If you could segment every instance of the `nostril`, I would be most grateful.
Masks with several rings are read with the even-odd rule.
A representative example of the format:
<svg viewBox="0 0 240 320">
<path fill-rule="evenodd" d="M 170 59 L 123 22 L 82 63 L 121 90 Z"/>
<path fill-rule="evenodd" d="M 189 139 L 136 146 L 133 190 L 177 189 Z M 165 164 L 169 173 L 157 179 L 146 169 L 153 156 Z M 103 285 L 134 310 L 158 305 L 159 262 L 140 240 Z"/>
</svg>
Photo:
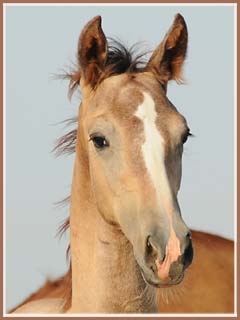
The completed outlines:
<svg viewBox="0 0 240 320">
<path fill-rule="evenodd" d="M 191 239 L 189 239 L 189 243 L 184 252 L 183 256 L 183 260 L 184 268 L 186 268 L 191 264 L 193 257 L 193 250 L 192 243 Z"/>
<path fill-rule="evenodd" d="M 150 241 L 150 236 L 148 236 L 146 242 L 146 252 L 149 257 L 152 253 L 153 251 L 153 249 L 152 245 Z"/>
<path fill-rule="evenodd" d="M 146 253 L 148 258 L 151 259 L 155 259 L 157 256 L 157 249 L 154 244 L 153 244 L 151 240 L 151 236 L 149 236 L 147 237 L 146 246 Z"/>
<path fill-rule="evenodd" d="M 164 262 L 163 261 L 165 257 L 165 250 L 162 250 L 162 248 L 156 239 L 150 235 L 150 236 L 147 237 L 146 242 L 146 259 L 149 261 L 155 261 L 157 258 L 160 262 Z"/>
</svg>

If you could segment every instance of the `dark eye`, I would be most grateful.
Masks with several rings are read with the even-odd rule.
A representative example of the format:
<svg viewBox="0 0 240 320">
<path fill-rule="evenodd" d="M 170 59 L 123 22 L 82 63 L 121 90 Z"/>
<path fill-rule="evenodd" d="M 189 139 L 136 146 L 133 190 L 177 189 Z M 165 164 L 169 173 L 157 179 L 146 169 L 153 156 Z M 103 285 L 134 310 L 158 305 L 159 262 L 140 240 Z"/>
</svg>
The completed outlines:
<svg viewBox="0 0 240 320">
<path fill-rule="evenodd" d="M 90 136 L 90 140 L 94 142 L 93 143 L 95 147 L 95 148 L 99 149 L 103 149 L 109 146 L 109 144 L 105 137 L 103 136 L 98 136 L 94 135 L 96 136 Z"/>
<path fill-rule="evenodd" d="M 187 130 L 183 136 L 182 139 L 182 143 L 184 144 L 187 140 L 189 136 L 193 136 L 190 131 L 190 129 L 187 129 Z"/>
</svg>

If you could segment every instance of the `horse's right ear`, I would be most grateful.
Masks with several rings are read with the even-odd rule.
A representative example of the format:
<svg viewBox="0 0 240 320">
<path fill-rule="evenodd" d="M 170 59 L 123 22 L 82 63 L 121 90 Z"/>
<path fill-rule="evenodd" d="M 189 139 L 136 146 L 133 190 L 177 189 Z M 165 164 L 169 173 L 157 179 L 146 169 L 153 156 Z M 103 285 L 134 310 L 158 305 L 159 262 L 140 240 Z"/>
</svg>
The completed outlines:
<svg viewBox="0 0 240 320">
<path fill-rule="evenodd" d="M 107 59 L 107 41 L 101 27 L 101 16 L 97 16 L 87 23 L 80 36 L 78 44 L 78 61 L 80 68 L 81 75 L 81 79 L 84 81 L 84 85 L 90 85 L 93 89 L 97 83 L 100 76 L 103 71 L 106 59 Z"/>
</svg>

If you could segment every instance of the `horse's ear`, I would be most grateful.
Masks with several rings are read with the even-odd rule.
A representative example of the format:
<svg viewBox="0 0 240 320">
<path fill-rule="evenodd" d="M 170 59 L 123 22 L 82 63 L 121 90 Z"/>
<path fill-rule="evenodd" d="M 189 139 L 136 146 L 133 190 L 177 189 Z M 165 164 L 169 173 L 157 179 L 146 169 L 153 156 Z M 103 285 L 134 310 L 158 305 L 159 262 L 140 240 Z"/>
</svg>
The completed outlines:
<svg viewBox="0 0 240 320">
<path fill-rule="evenodd" d="M 184 60 L 185 60 L 187 48 L 188 36 L 187 27 L 183 17 L 179 14 L 177 14 L 174 19 L 173 23 L 163 40 L 153 53 L 147 65 L 147 69 L 156 72 L 163 83 L 166 85 L 169 80 L 173 79 L 180 83 L 181 79 L 181 72 Z"/>
<path fill-rule="evenodd" d="M 84 84 L 88 84 L 94 88 L 104 68 L 105 63 L 107 56 L 107 41 L 101 27 L 101 16 L 97 16 L 87 23 L 80 36 L 78 44 L 78 62 L 80 67 L 81 77 L 84 81 Z"/>
</svg>

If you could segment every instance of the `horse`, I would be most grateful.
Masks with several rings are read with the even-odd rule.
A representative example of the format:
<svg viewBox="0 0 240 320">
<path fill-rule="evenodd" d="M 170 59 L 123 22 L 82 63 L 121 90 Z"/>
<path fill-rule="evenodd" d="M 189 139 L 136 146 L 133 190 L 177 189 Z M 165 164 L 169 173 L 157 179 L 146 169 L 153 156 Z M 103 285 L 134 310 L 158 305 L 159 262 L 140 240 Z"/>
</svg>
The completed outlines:
<svg viewBox="0 0 240 320">
<path fill-rule="evenodd" d="M 181 74 L 187 50 L 188 34 L 186 23 L 181 15 L 177 14 L 168 32 L 146 62 L 141 55 L 135 57 L 122 45 L 111 45 L 103 32 L 101 17 L 97 16 L 87 23 L 80 35 L 78 43 L 78 68 L 70 77 L 70 92 L 80 86 L 82 97 L 77 122 L 77 129 L 72 131 L 59 142 L 60 149 L 75 152 L 75 158 L 70 201 L 70 219 L 63 225 L 63 230 L 70 226 L 70 243 L 71 261 L 68 273 L 60 279 L 48 282 L 13 311 L 13 313 L 193 313 L 234 313 L 234 269 L 233 242 L 218 236 L 192 230 L 184 223 L 177 197 L 181 181 L 183 145 L 191 134 L 187 121 L 167 97 L 167 87 L 170 80 L 181 82 Z"/>
</svg>

